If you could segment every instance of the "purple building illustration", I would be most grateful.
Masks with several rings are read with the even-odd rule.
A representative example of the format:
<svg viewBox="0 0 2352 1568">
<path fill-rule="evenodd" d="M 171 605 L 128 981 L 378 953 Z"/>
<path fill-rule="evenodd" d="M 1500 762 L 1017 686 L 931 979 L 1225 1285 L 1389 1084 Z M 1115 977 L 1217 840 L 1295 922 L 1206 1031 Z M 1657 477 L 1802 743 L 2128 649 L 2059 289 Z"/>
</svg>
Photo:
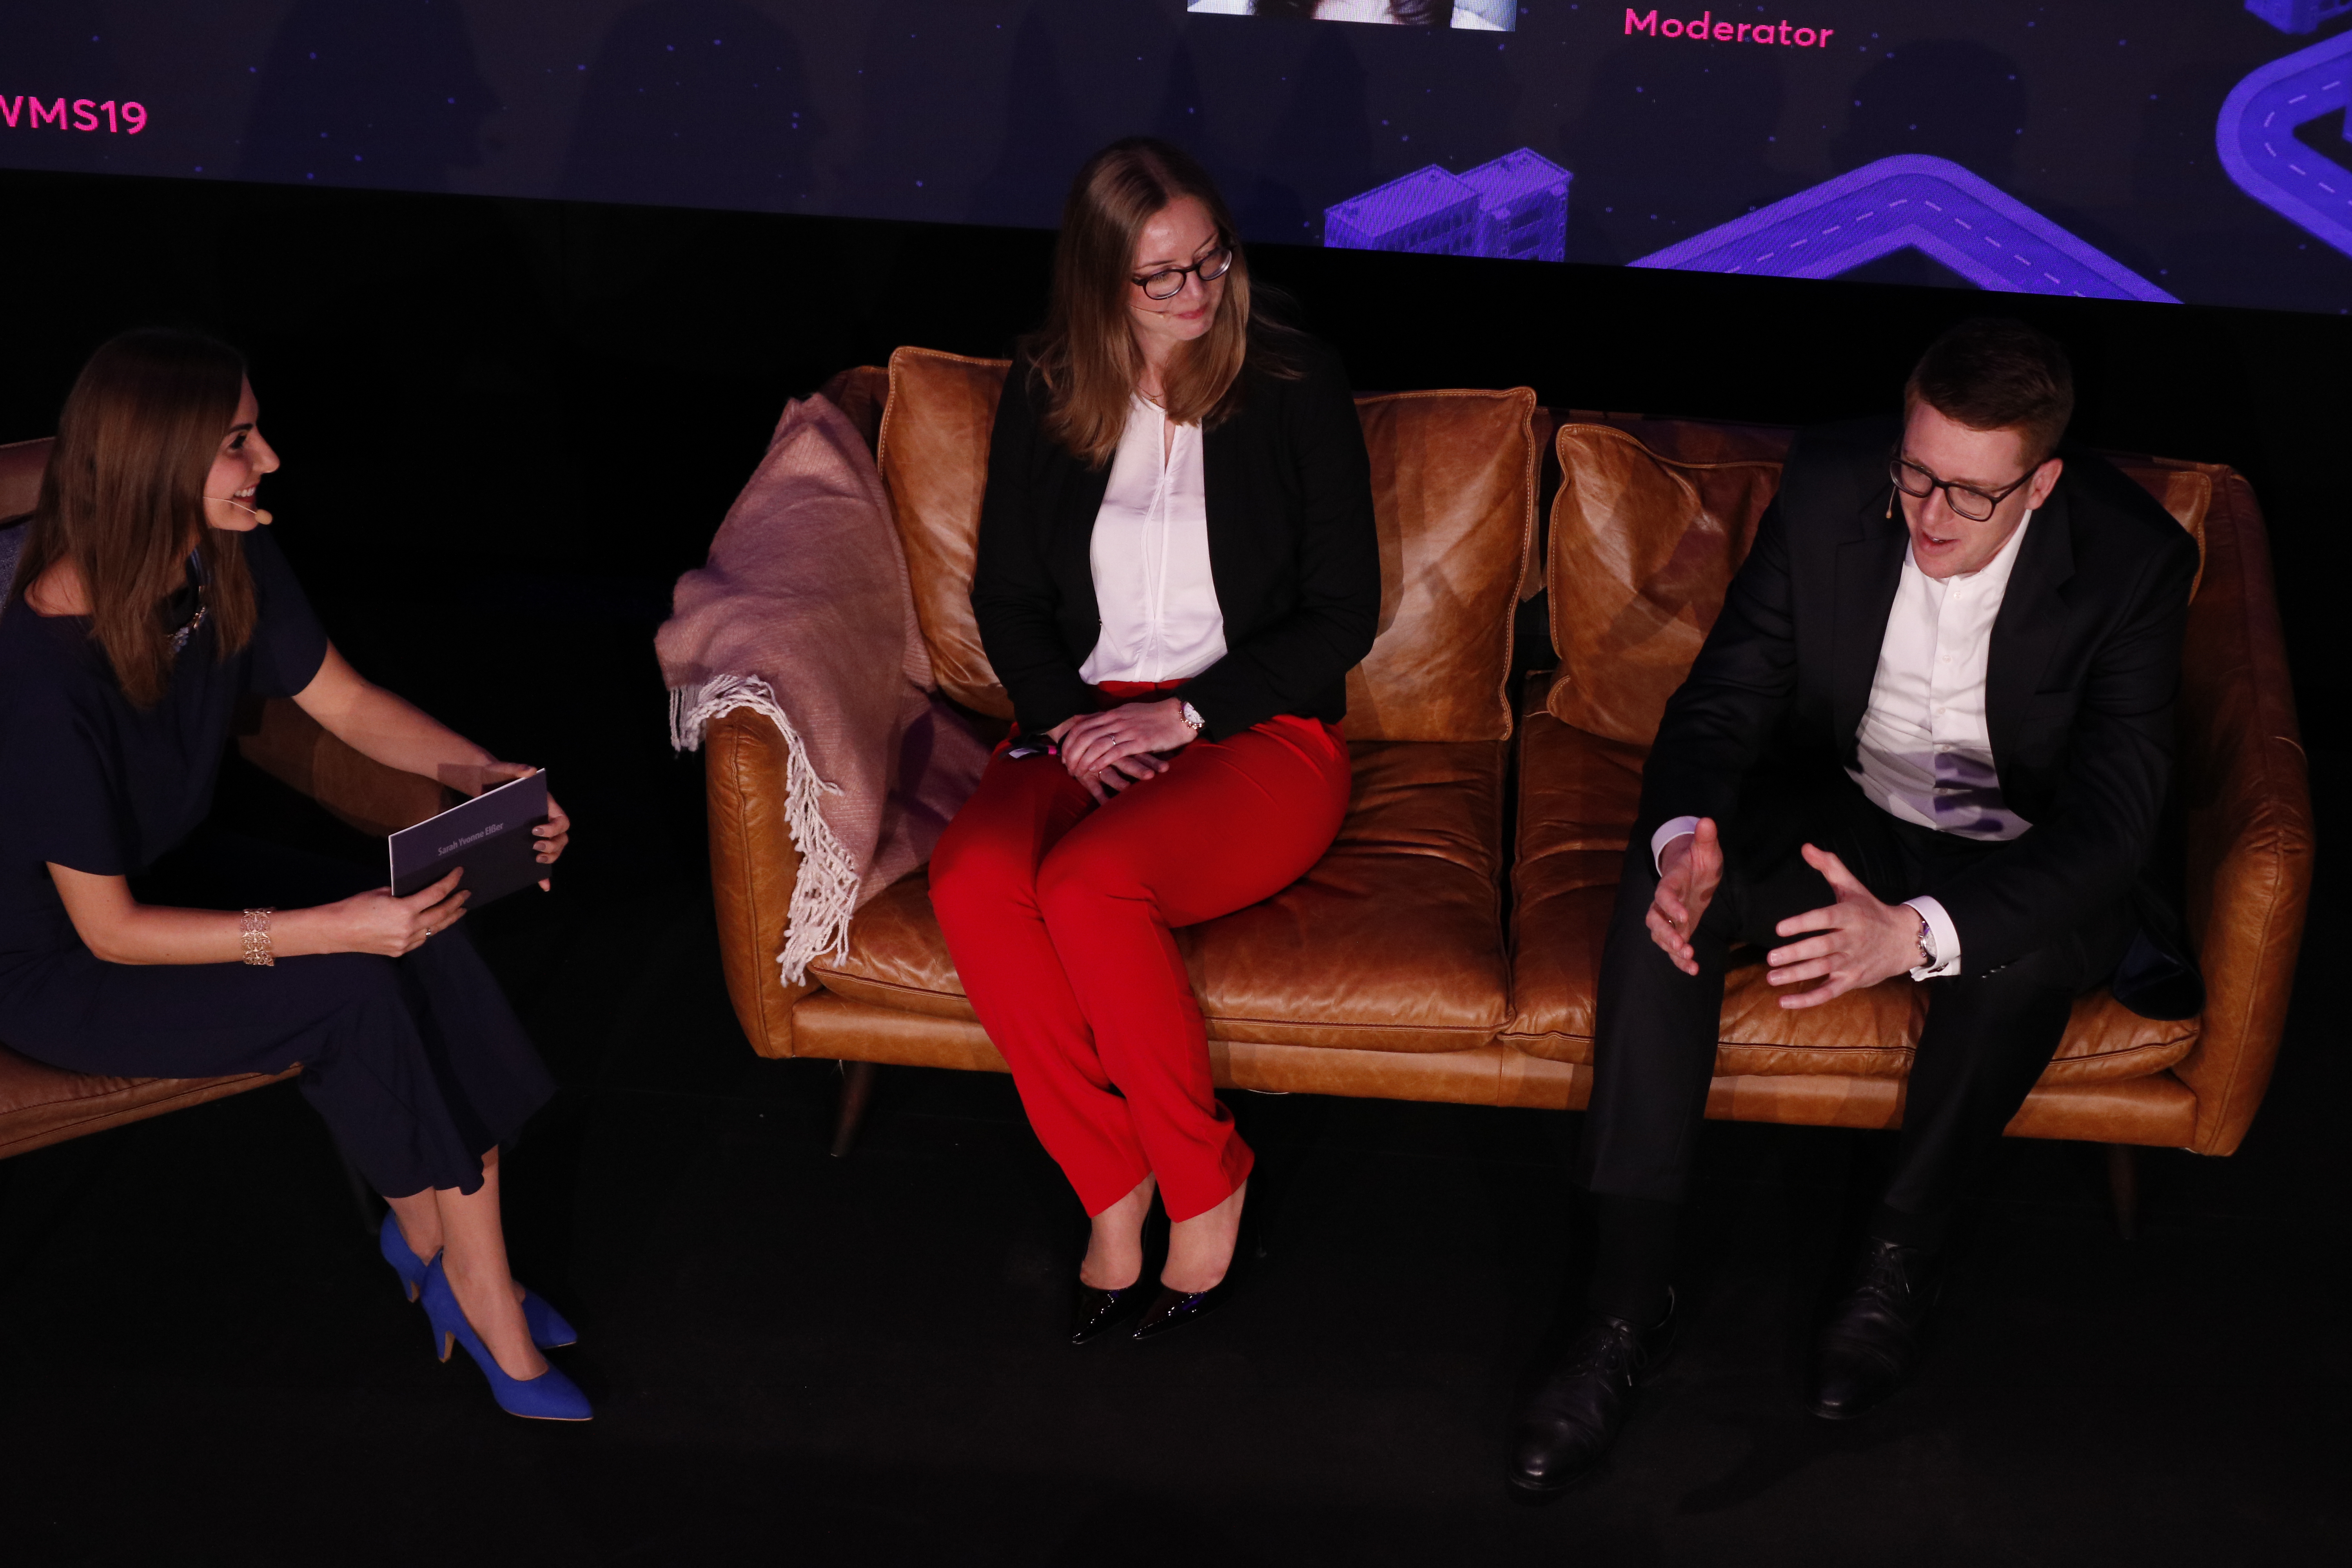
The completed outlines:
<svg viewBox="0 0 2352 1568">
<path fill-rule="evenodd" d="M 1324 239 L 1326 247 L 1554 261 L 1564 260 L 1567 206 L 1571 174 L 1524 147 L 1456 176 L 1434 163 L 1327 208 Z"/>
<path fill-rule="evenodd" d="M 1480 206 L 1479 256 L 1559 262 L 1565 260 L 1565 230 L 1570 173 L 1524 147 L 1465 173 L 1460 180 L 1477 192 Z"/>
<path fill-rule="evenodd" d="M 1475 189 L 1434 163 L 1327 209 L 1324 239 L 1326 247 L 1465 256 L 1476 254 L 1480 205 Z"/>
</svg>

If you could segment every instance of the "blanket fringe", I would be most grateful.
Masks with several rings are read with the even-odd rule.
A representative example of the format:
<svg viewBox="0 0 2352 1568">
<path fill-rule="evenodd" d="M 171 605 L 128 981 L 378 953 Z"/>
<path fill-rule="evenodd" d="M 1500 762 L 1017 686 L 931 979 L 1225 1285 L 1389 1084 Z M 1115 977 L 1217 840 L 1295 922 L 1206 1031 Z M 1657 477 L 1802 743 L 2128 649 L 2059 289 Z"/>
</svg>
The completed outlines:
<svg viewBox="0 0 2352 1568">
<path fill-rule="evenodd" d="M 861 884 L 860 871 L 824 820 L 819 806 L 820 797 L 842 792 L 817 775 L 801 739 L 765 681 L 752 675 L 720 675 L 698 686 L 670 689 L 670 740 L 677 752 L 699 749 L 709 721 L 725 713 L 746 707 L 771 720 L 783 737 L 787 750 L 787 830 L 802 858 L 778 962 L 786 985 L 803 984 L 809 963 L 821 956 L 846 957 L 850 922 Z"/>
</svg>

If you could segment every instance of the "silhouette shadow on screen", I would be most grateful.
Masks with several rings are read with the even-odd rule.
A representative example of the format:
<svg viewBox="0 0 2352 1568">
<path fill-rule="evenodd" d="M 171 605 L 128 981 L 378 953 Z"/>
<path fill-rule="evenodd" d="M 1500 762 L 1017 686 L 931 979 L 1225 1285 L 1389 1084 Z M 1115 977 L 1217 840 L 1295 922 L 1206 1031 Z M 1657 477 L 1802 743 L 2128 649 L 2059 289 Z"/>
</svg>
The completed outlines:
<svg viewBox="0 0 2352 1568">
<path fill-rule="evenodd" d="M 1071 100 L 1062 68 L 1055 28 L 1034 9 L 1020 22 L 1014 40 L 1003 138 L 995 164 L 975 189 L 970 216 L 975 222 L 1055 228 L 1071 175 L 1095 150 Z"/>
<path fill-rule="evenodd" d="M 2028 114 L 2027 91 L 2017 62 L 1980 43 L 1946 39 L 1907 44 L 1862 75 L 1853 87 L 1847 126 L 1831 143 L 1831 166 L 1843 173 L 1895 154 L 1922 153 L 1955 162 L 1994 184 L 2007 185 L 2013 176 L 2017 144 Z"/>
<path fill-rule="evenodd" d="M 810 202 L 814 186 L 814 147 L 822 135 L 799 43 L 768 15 L 734 0 L 654 0 L 621 14 L 593 58 L 561 187 L 561 195 L 572 199 L 762 210 L 797 210 Z"/>
<path fill-rule="evenodd" d="M 1166 135 L 1167 99 L 1177 73 L 1192 70 L 1190 56 L 1178 50 L 1167 10 L 1156 0 L 1041 0 L 1028 10 L 1015 30 L 1003 118 L 1004 132 L 992 165 L 974 188 L 968 218 L 980 223 L 1056 228 L 1070 179 L 1088 156 L 1113 139 L 1144 132 Z M 1106 101 L 1105 82 L 1142 89 L 1119 92 Z M 1197 131 L 1170 138 L 1192 146 Z M 1196 81 L 1189 89 L 1192 107 L 1200 104 Z"/>
<path fill-rule="evenodd" d="M 1353 28 L 1319 28 L 1300 63 L 1294 89 L 1258 167 L 1264 172 L 1246 192 L 1227 192 L 1244 233 L 1252 237 L 1307 244 L 1319 243 L 1322 208 L 1381 182 L 1373 151 L 1366 72 L 1346 37 Z"/>
<path fill-rule="evenodd" d="M 474 48 L 455 0 L 302 0 L 280 26 L 263 65 L 236 174 L 248 179 L 435 191 L 449 188 L 448 171 L 479 165 L 481 125 L 502 107 L 479 70 Z"/>
<path fill-rule="evenodd" d="M 1620 45 L 1599 61 L 1582 114 L 1559 130 L 1559 161 L 1577 173 L 1578 184 L 1569 217 L 1567 260 L 1613 264 L 1664 246 L 1796 192 L 1804 181 L 1770 166 L 1771 139 L 1783 110 L 1784 77 L 1778 51 L 1714 48 L 1668 50 Z"/>
<path fill-rule="evenodd" d="M 2089 212 L 2060 202 L 2048 188 L 2020 188 L 2016 156 L 2032 109 L 2024 68 L 2012 57 L 1976 41 L 1933 38 L 1903 46 L 1862 75 L 1852 89 L 1846 127 L 1831 143 L 1831 166 L 1845 174 L 1895 156 L 1922 155 L 1945 160 L 2029 202 L 2040 216 L 2084 243 L 2147 279 L 2156 276 L 2156 260 L 2143 247 Z M 1856 277 L 1874 281 L 1947 282 L 1925 255 L 1913 261 L 1892 255 Z"/>
</svg>

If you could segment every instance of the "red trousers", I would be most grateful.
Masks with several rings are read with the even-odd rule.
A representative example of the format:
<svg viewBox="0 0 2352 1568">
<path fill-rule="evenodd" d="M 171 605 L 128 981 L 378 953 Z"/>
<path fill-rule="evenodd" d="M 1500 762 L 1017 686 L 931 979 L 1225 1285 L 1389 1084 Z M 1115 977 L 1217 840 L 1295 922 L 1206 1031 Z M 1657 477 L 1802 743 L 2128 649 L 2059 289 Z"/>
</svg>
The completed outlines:
<svg viewBox="0 0 2352 1568">
<path fill-rule="evenodd" d="M 1092 1215 L 1103 1212 L 1154 1173 L 1170 1218 L 1188 1219 L 1223 1203 L 1248 1174 L 1254 1157 L 1213 1094 L 1203 1020 L 1171 928 L 1203 921 L 1269 897 L 1302 876 L 1329 847 L 1347 808 L 1351 773 L 1346 744 L 1334 725 L 1285 715 L 1221 742 L 1196 741 L 1173 754 L 1167 773 L 1131 784 L 1098 807 L 1055 755 L 1008 761 L 1000 746 L 977 790 L 943 833 L 931 860 L 931 899 L 964 989 L 991 1039 L 1007 1060 L 1032 1125 Z M 1173 689 L 1110 682 L 1102 690 L 1115 700 Z"/>
</svg>

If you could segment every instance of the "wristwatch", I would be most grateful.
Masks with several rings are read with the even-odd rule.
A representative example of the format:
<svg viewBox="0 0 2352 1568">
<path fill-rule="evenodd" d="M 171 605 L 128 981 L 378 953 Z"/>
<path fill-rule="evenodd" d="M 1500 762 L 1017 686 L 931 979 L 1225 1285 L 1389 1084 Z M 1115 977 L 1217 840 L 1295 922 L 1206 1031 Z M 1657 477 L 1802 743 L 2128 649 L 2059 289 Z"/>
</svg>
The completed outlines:
<svg viewBox="0 0 2352 1568">
<path fill-rule="evenodd" d="M 1920 926 L 1917 941 L 1917 947 L 1921 959 L 1920 969 L 1931 969 L 1937 967 L 1938 960 L 1935 944 L 1933 929 L 1926 916 L 1915 909 L 1915 914 L 1918 916 Z"/>
<path fill-rule="evenodd" d="M 1196 737 L 1205 727 L 1205 721 L 1195 707 L 1189 701 L 1182 701 L 1180 710 L 1181 720 L 1193 732 Z"/>
</svg>

